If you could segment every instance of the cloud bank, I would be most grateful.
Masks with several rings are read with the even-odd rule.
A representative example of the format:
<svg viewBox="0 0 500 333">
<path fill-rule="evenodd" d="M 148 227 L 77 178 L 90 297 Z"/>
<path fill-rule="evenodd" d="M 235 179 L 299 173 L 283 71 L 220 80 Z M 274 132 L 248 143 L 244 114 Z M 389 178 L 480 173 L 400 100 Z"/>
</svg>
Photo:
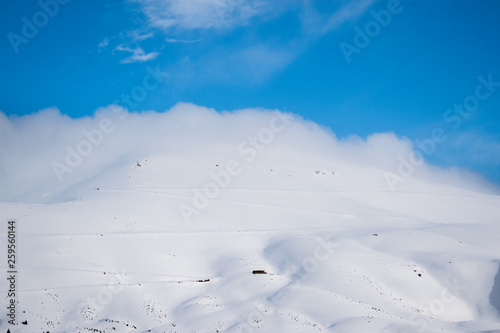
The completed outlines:
<svg viewBox="0 0 500 333">
<path fill-rule="evenodd" d="M 257 161 L 244 172 L 251 173 L 265 161 L 277 161 L 285 157 L 289 158 L 290 169 L 306 160 L 321 164 L 324 160 L 343 166 L 346 171 L 357 167 L 358 176 L 366 174 L 379 184 L 381 190 L 390 190 L 388 174 L 397 178 L 396 192 L 415 180 L 446 183 L 452 185 L 485 190 L 485 184 L 479 178 L 456 169 L 441 169 L 420 161 L 408 176 L 407 172 L 408 165 L 401 165 L 412 161 L 413 146 L 410 140 L 396 137 L 393 133 L 374 134 L 365 139 L 356 136 L 340 139 L 331 131 L 296 115 L 287 114 L 276 110 L 246 109 L 230 112 L 211 109 L 190 104 L 181 103 L 164 112 L 151 111 L 135 113 L 114 105 L 98 109 L 92 117 L 73 119 L 61 114 L 57 108 L 44 109 L 32 115 L 7 117 L 0 111 L 0 201 L 46 202 L 52 194 L 95 177 L 114 177 L 121 168 L 133 166 L 138 161 L 153 156 L 166 156 L 174 164 L 190 161 L 198 167 L 198 171 L 207 173 L 203 163 L 209 160 L 226 161 L 237 156 L 242 142 L 246 142 L 248 148 L 262 155 L 261 162 Z M 269 132 L 270 128 L 281 128 L 280 118 L 291 122 L 284 130 Z M 205 184 L 192 181 L 191 186 L 202 186 Z M 253 149 L 252 137 L 258 138 Z M 358 187 L 363 190 L 363 184 L 359 182 Z"/>
</svg>

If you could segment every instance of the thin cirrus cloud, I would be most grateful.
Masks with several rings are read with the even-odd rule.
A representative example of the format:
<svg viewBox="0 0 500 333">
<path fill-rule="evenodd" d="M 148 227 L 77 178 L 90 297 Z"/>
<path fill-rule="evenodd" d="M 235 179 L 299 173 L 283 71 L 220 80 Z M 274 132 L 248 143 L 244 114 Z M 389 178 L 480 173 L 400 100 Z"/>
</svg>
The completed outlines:
<svg viewBox="0 0 500 333">
<path fill-rule="evenodd" d="M 183 30 L 204 29 L 217 28 L 215 29 L 228 28 L 232 28 L 247 25 L 252 18 L 259 16 L 267 11 L 269 7 L 269 3 L 257 0 L 253 1 L 249 0 L 232 1 L 228 0 L 139 0 L 142 10 L 148 19 L 151 26 L 164 30 L 175 28 Z"/>
<path fill-rule="evenodd" d="M 203 31 L 209 34 L 228 33 L 239 27 L 248 26 L 250 32 L 256 26 L 271 21 L 287 11 L 295 12 L 303 26 L 294 35 L 277 39 L 274 35 L 263 36 L 257 43 L 254 37 L 247 36 L 234 41 L 229 45 L 223 42 L 207 49 L 195 60 L 186 62 L 184 58 L 173 64 L 171 70 L 172 75 L 180 78 L 175 82 L 182 82 L 195 74 L 199 82 L 226 82 L 255 84 L 286 68 L 290 64 L 319 38 L 328 32 L 336 29 L 345 22 L 363 15 L 376 0 L 355 0 L 343 2 L 326 14 L 317 9 L 318 2 L 312 1 L 291 0 L 289 1 L 209 0 L 138 0 L 140 10 L 147 18 L 144 30 L 160 30 L 167 35 L 166 41 L 170 43 L 188 43 L 193 41 L 200 42 L 201 38 L 192 36 L 192 31 Z M 185 39 L 184 33 L 188 33 L 189 38 Z"/>
<path fill-rule="evenodd" d="M 293 47 L 279 46 L 271 45 L 266 42 L 246 47 L 242 49 L 228 49 L 216 50 L 206 55 L 203 59 L 203 64 L 200 68 L 201 72 L 219 82 L 234 82 L 237 77 L 245 77 L 249 82 L 258 83 L 266 79 L 271 75 L 281 70 L 290 64 L 293 60 L 295 56 L 295 51 Z M 240 65 L 244 62 L 245 66 Z"/>
<path fill-rule="evenodd" d="M 146 22 L 140 28 L 132 30 L 126 33 L 130 41 L 118 46 L 113 50 L 131 53 L 128 57 L 121 59 L 120 63 L 124 64 L 151 61 L 160 56 L 159 52 L 146 53 L 139 43 L 156 35 L 155 31 L 159 30 L 166 35 L 165 42 L 181 44 L 199 42 L 203 39 L 197 37 L 183 38 L 183 33 L 196 30 L 229 32 L 239 27 L 252 25 L 257 26 L 263 22 L 277 17 L 288 10 L 295 10 L 302 24 L 302 31 L 280 43 L 272 36 L 260 40 L 258 45 L 253 44 L 252 39 L 236 41 L 230 49 L 224 43 L 216 48 L 220 51 L 209 50 L 201 56 L 197 68 L 213 68 L 214 63 L 211 54 L 218 53 L 234 62 L 235 57 L 241 56 L 236 66 L 228 67 L 240 68 L 245 67 L 254 68 L 258 65 L 262 65 L 256 75 L 249 71 L 249 77 L 241 77 L 255 83 L 254 78 L 260 79 L 274 73 L 279 69 L 283 69 L 310 46 L 317 38 L 337 28 L 347 21 L 363 15 L 376 0 L 355 0 L 344 2 L 335 10 L 329 13 L 322 13 L 315 7 L 315 1 L 292 0 L 288 1 L 246 0 L 136 0 L 139 5 L 138 10 L 146 16 Z M 109 45 L 110 41 L 108 37 L 98 45 L 100 50 Z M 282 57 L 284 60 L 283 65 L 275 67 L 276 59 Z M 267 57 L 260 57 L 262 50 L 266 50 Z M 258 58 L 246 57 L 253 52 Z M 175 64 L 175 68 L 184 68 L 182 64 Z M 136 45 L 135 48 L 123 45 Z M 219 68 L 223 73 L 226 68 Z M 208 72 L 211 70 L 203 70 L 200 72 Z M 263 73 L 267 68 L 268 74 Z"/>
<path fill-rule="evenodd" d="M 134 42 L 141 41 L 154 37 L 154 33 L 152 32 L 142 32 L 138 30 L 134 30 L 126 34 L 129 35 L 132 39 Z"/>
<path fill-rule="evenodd" d="M 116 46 L 115 50 L 132 54 L 121 60 L 121 63 L 125 64 L 130 63 L 145 62 L 150 61 L 155 59 L 159 54 L 158 52 L 154 52 L 146 53 L 141 47 L 137 47 L 133 49 L 129 47 L 121 46 Z"/>
<path fill-rule="evenodd" d="M 187 57 L 180 62 L 167 67 L 171 82 L 175 82 L 177 88 L 182 88 L 186 86 L 200 85 L 209 82 L 219 84 L 245 85 L 252 84 L 257 84 L 269 78 L 270 76 L 288 66 L 293 60 L 295 56 L 294 49 L 292 48 L 273 46 L 266 43 L 261 43 L 239 48 L 222 47 L 211 49 L 194 61 Z"/>
<path fill-rule="evenodd" d="M 315 7 L 315 1 L 299 0 L 280 1 L 252 0 L 138 0 L 140 9 L 147 18 L 149 26 L 163 30 L 170 30 L 175 29 L 179 31 L 202 29 L 224 29 L 228 30 L 251 24 L 259 24 L 259 18 L 267 18 L 271 16 L 278 16 L 286 10 L 299 7 L 301 11 L 300 18 L 305 28 L 314 30 L 318 34 L 323 34 L 337 28 L 346 21 L 363 15 L 376 0 L 353 0 L 344 2 L 332 13 L 320 13 Z"/>
<path fill-rule="evenodd" d="M 302 9 L 300 15 L 304 36 L 308 38 L 314 38 L 321 37 L 326 34 L 339 28 L 346 22 L 350 20 L 354 20 L 364 15 L 377 0 L 352 0 L 344 2 L 332 12 L 326 13 L 322 13 L 316 6 L 315 1 L 304 1 L 302 4 Z"/>
<path fill-rule="evenodd" d="M 109 44 L 109 38 L 104 38 L 103 41 L 101 41 L 98 45 L 99 50 L 100 50 L 107 47 Z"/>
<path fill-rule="evenodd" d="M 345 22 L 354 18 L 362 16 L 372 5 L 376 0 L 360 0 L 358 1 L 353 1 L 347 4 L 328 17 L 325 24 L 324 24 L 319 31 L 322 34 L 326 33 L 339 27 Z"/>
</svg>

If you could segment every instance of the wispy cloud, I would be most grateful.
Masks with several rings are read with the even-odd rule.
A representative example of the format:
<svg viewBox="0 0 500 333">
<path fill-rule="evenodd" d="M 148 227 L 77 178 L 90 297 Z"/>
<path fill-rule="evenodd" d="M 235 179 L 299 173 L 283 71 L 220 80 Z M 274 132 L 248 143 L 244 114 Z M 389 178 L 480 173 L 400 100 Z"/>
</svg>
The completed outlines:
<svg viewBox="0 0 500 333">
<path fill-rule="evenodd" d="M 98 44 L 99 52 L 102 51 L 100 50 L 108 46 L 109 44 L 109 38 L 105 38 L 103 41 Z"/>
<path fill-rule="evenodd" d="M 362 16 L 376 0 L 355 0 L 345 1 L 332 13 L 322 13 L 315 8 L 318 1 L 302 0 L 276 1 L 260 0 L 138 0 L 141 6 L 141 10 L 147 17 L 150 25 L 163 30 L 174 29 L 183 30 L 206 29 L 231 29 L 253 23 L 260 17 L 268 17 L 268 15 L 278 15 L 292 8 L 302 7 L 301 18 L 306 28 L 314 30 L 319 34 L 323 34 L 337 28 L 348 20 Z"/>
<path fill-rule="evenodd" d="M 208 76 L 220 81 L 234 82 L 237 77 L 243 77 L 250 83 L 257 83 L 280 71 L 291 63 L 295 57 L 295 50 L 290 46 L 282 46 L 271 45 L 267 43 L 261 43 L 238 49 L 219 49 L 208 55 L 203 59 L 204 63 L 203 65 L 204 71 Z"/>
<path fill-rule="evenodd" d="M 166 38 L 165 41 L 168 43 L 196 43 L 201 41 L 201 39 L 191 40 L 186 40 L 170 38 Z"/>
<path fill-rule="evenodd" d="M 216 84 L 225 85 L 229 84 L 239 86 L 250 86 L 264 82 L 274 74 L 286 68 L 295 58 L 296 54 L 293 46 L 289 45 L 282 46 L 265 43 L 257 43 L 254 45 L 231 47 L 225 46 L 209 50 L 208 52 L 195 59 L 186 56 L 176 63 L 169 66 L 168 71 L 171 76 L 171 82 L 175 82 L 175 89 L 182 89 L 187 86 L 192 87 L 198 85 Z"/>
<path fill-rule="evenodd" d="M 315 6 L 315 1 L 304 1 L 301 17 L 305 32 L 309 35 L 314 35 L 321 36 L 338 28 L 348 21 L 363 16 L 377 0 L 350 0 L 331 13 L 321 13 Z"/>
<path fill-rule="evenodd" d="M 155 36 L 153 32 L 145 32 L 135 29 L 137 30 L 133 30 L 127 33 L 128 36 L 132 38 L 133 41 L 138 42 L 149 39 Z"/>
<path fill-rule="evenodd" d="M 120 63 L 144 62 L 155 59 L 160 54 L 156 52 L 146 53 L 141 46 L 141 41 L 164 34 L 164 42 L 171 44 L 184 44 L 202 42 L 212 34 L 229 33 L 236 28 L 246 26 L 245 37 L 232 40 L 228 44 L 223 40 L 215 47 L 209 46 L 195 58 L 185 57 L 172 64 L 171 72 L 180 79 L 175 82 L 184 82 L 195 77 L 197 82 L 230 82 L 237 84 L 244 82 L 251 84 L 259 83 L 285 68 L 325 34 L 338 28 L 347 21 L 362 16 L 376 0 L 350 0 L 335 4 L 325 12 L 318 1 L 300 0 L 279 1 L 259 0 L 135 0 L 146 19 L 142 26 L 127 33 L 128 42 L 124 42 L 114 50 L 132 53 Z M 278 37 L 273 34 L 255 37 L 255 27 L 269 23 L 286 12 L 297 16 L 297 22 L 302 22 L 301 29 L 295 29 L 294 33 Z"/>
<path fill-rule="evenodd" d="M 353 1 L 341 8 L 333 14 L 332 14 L 324 27 L 324 33 L 329 31 L 337 28 L 348 20 L 362 16 L 372 5 L 376 0 L 361 0 L 357 1 Z"/>
<path fill-rule="evenodd" d="M 127 63 L 144 62 L 152 60 L 156 58 L 159 54 L 158 52 L 154 52 L 146 53 L 145 52 L 141 47 L 137 47 L 133 49 L 129 47 L 121 46 L 117 46 L 115 50 L 123 52 L 127 52 L 132 54 L 131 55 L 121 60 L 121 63 L 125 64 Z"/>
<path fill-rule="evenodd" d="M 215 29 L 228 28 L 232 28 L 247 25 L 251 19 L 267 11 L 269 2 L 257 0 L 170 0 L 139 0 L 142 6 L 143 11 L 152 26 L 163 30 L 173 28 L 185 30 L 217 28 Z"/>
<path fill-rule="evenodd" d="M 265 0 L 254 1 L 238 0 L 139 0 L 140 8 L 148 19 L 148 27 L 162 30 L 169 36 L 164 40 L 168 43 L 189 43 L 202 41 L 198 38 L 190 39 L 192 30 L 222 30 L 226 31 L 250 24 L 257 26 L 273 19 L 288 11 L 297 15 L 302 24 L 302 29 L 298 29 L 296 33 L 284 38 L 277 39 L 271 36 L 256 40 L 252 37 L 231 42 L 231 46 L 222 44 L 208 50 L 193 61 L 183 61 L 173 66 L 172 71 L 180 78 L 175 82 L 182 82 L 194 77 L 205 82 L 247 82 L 251 84 L 258 83 L 290 65 L 295 59 L 325 34 L 340 27 L 345 22 L 363 15 L 376 0 L 351 0 L 335 6 L 325 13 L 318 9 L 319 4 L 315 1 L 294 0 L 273 2 Z"/>
</svg>

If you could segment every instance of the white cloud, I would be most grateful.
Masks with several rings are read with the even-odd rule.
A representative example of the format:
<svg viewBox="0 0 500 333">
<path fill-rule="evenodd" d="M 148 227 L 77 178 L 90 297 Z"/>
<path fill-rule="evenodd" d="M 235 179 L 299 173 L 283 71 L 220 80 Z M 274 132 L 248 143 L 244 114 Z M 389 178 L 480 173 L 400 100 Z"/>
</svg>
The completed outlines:
<svg viewBox="0 0 500 333">
<path fill-rule="evenodd" d="M 346 22 L 363 16 L 377 0 L 352 0 L 346 2 L 337 8 L 334 12 L 326 13 L 320 12 L 315 6 L 315 1 L 304 1 L 301 16 L 302 23 L 305 33 L 309 36 L 318 36 L 320 37 L 329 32 L 336 30 Z"/>
<path fill-rule="evenodd" d="M 258 0 L 139 0 L 142 12 L 147 16 L 150 26 L 164 30 L 174 29 L 183 30 L 208 29 L 232 29 L 254 23 L 260 19 L 279 15 L 289 9 L 302 7 L 301 18 L 306 29 L 320 35 L 337 28 L 348 20 L 359 17 L 365 13 L 376 0 L 351 0 L 343 3 L 332 13 L 320 13 L 315 7 L 315 1 L 299 0 L 280 1 Z"/>
<path fill-rule="evenodd" d="M 237 148 L 240 143 L 268 126 L 271 118 L 275 116 L 274 111 L 249 109 L 232 112 L 218 112 L 214 110 L 189 104 L 178 104 L 167 112 L 159 113 L 153 111 L 140 113 L 129 113 L 116 105 L 98 109 L 95 116 L 75 119 L 62 115 L 54 108 L 43 110 L 35 114 L 19 117 L 7 117 L 0 112 L 0 193 L 0 200 L 11 200 L 41 202 L 45 200 L 64 200 L 71 197 L 55 195 L 69 190 L 76 184 L 85 183 L 97 177 L 112 178 L 121 176 L 120 170 L 134 166 L 136 161 L 151 156 L 166 156 L 181 164 L 165 165 L 165 172 L 172 168 L 180 168 L 190 161 L 189 168 L 197 167 L 205 176 L 207 172 L 203 166 L 214 160 L 224 162 L 238 157 Z M 348 177 L 346 185 L 350 189 L 364 189 L 367 185 L 388 190 L 384 177 L 385 170 L 397 173 L 399 156 L 407 157 L 413 149 L 409 139 L 399 138 L 390 133 L 374 134 L 364 140 L 355 136 L 338 140 L 330 130 L 295 116 L 295 120 L 283 131 L 276 135 L 276 139 L 263 150 L 257 162 L 247 167 L 245 175 L 250 176 L 267 165 L 282 164 L 285 159 L 287 170 L 292 170 L 306 162 L 314 168 L 333 163 Z M 478 181 L 457 171 L 447 171 L 424 164 L 407 180 L 407 184 L 415 180 L 430 179 L 432 183 L 445 182 L 462 185 L 467 182 L 477 187 Z M 73 165 L 70 172 L 65 172 L 61 183 L 54 170 L 54 162 L 69 165 L 67 156 Z M 83 152 L 80 161 L 75 160 L 71 152 L 78 151 Z M 47 192 L 52 195 L 43 197 Z"/>
<path fill-rule="evenodd" d="M 154 37 L 154 33 L 152 32 L 148 32 L 148 33 L 140 31 L 141 30 L 134 30 L 128 33 L 128 34 L 131 38 L 132 36 L 133 41 L 142 41 Z"/>
<path fill-rule="evenodd" d="M 222 47 L 214 49 L 201 56 L 194 62 L 187 58 L 180 63 L 173 66 L 169 70 L 173 78 L 172 80 L 178 85 L 190 84 L 194 78 L 198 81 L 222 84 L 226 84 L 230 82 L 235 85 L 242 84 L 254 84 L 259 83 L 267 79 L 273 74 L 281 70 L 290 64 L 293 60 L 295 56 L 293 47 L 284 47 L 274 46 L 264 43 L 259 43 L 251 46 L 236 48 L 230 48 Z"/>
<path fill-rule="evenodd" d="M 210 48 L 191 62 L 180 62 L 172 65 L 171 71 L 180 84 L 196 77 L 197 82 L 231 82 L 237 85 L 246 82 L 252 84 L 260 82 L 290 65 L 298 56 L 304 52 L 324 34 L 337 28 L 346 21 L 363 15 L 375 0 L 357 0 L 343 1 L 328 12 L 320 12 L 315 1 L 292 0 L 288 1 L 208 0 L 139 0 L 140 8 L 148 19 L 148 28 L 157 28 L 163 30 L 168 36 L 165 40 L 170 43 L 186 43 L 200 41 L 199 34 L 194 39 L 191 30 L 208 30 L 213 29 L 226 31 L 250 24 L 256 26 L 264 22 L 268 22 L 286 12 L 298 14 L 302 23 L 302 30 L 298 29 L 295 34 L 284 38 L 272 36 L 257 39 L 252 33 L 246 38 L 239 39 L 228 44 L 222 43 Z"/>
<path fill-rule="evenodd" d="M 186 40 L 170 38 L 166 38 L 165 41 L 168 43 L 196 43 L 201 41 L 201 39 L 191 40 Z"/>
<path fill-rule="evenodd" d="M 98 44 L 98 48 L 101 49 L 107 47 L 109 44 L 109 38 L 105 38 L 102 42 Z"/>
<path fill-rule="evenodd" d="M 267 10 L 268 2 L 257 0 L 140 0 L 143 11 L 148 18 L 150 24 L 154 27 L 161 29 L 179 28 L 185 30 L 218 28 L 232 28 L 247 25 L 252 18 L 260 15 Z"/>
<path fill-rule="evenodd" d="M 145 52 L 141 47 L 137 47 L 133 49 L 129 47 L 122 46 L 118 46 L 115 50 L 123 52 L 133 53 L 132 54 L 124 59 L 121 60 L 121 63 L 127 64 L 126 63 L 144 62 L 152 60 L 156 58 L 159 54 L 158 52 L 154 52 L 146 53 Z"/>
</svg>

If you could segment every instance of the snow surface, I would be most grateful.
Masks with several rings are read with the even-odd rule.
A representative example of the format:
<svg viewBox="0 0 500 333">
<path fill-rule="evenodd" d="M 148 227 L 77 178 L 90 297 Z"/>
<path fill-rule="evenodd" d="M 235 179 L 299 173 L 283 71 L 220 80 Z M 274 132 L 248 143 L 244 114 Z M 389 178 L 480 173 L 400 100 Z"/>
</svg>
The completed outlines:
<svg viewBox="0 0 500 333">
<path fill-rule="evenodd" d="M 386 167 L 378 162 L 370 163 L 370 148 L 376 138 L 360 147 L 358 141 L 346 143 L 341 151 L 332 134 L 299 120 L 286 131 L 279 133 L 250 162 L 236 149 L 251 133 L 257 134 L 276 114 L 262 111 L 230 121 L 248 123 L 248 119 L 261 118 L 245 132 L 235 131 L 208 141 L 209 135 L 221 132 L 217 125 L 197 144 L 175 141 L 175 149 L 135 149 L 105 165 L 83 164 L 63 182 L 44 181 L 26 185 L 12 198 L 8 192 L 16 183 L 1 189 L 0 220 L 17 219 L 18 252 L 18 323 L 26 320 L 29 324 L 12 327 L 1 315 L 0 331 L 23 332 L 453 332 L 500 332 L 500 196 L 480 186 L 465 186 L 466 182 L 448 181 L 450 171 L 436 170 L 427 165 L 392 192 L 385 179 Z M 231 162 L 237 160 L 240 170 L 203 208 L 194 207 L 193 198 L 213 181 L 211 174 L 220 174 Z M 364 160 L 344 153 L 358 148 L 366 152 Z M 193 207 L 197 212 L 185 219 L 180 207 Z M 5 252 L 6 226 L 2 232 L 2 247 Z M 6 282 L 1 291 L 6 305 Z M 268 274 L 251 274 L 255 270 L 265 270 Z M 6 272 L 6 259 L 0 264 Z"/>
</svg>

